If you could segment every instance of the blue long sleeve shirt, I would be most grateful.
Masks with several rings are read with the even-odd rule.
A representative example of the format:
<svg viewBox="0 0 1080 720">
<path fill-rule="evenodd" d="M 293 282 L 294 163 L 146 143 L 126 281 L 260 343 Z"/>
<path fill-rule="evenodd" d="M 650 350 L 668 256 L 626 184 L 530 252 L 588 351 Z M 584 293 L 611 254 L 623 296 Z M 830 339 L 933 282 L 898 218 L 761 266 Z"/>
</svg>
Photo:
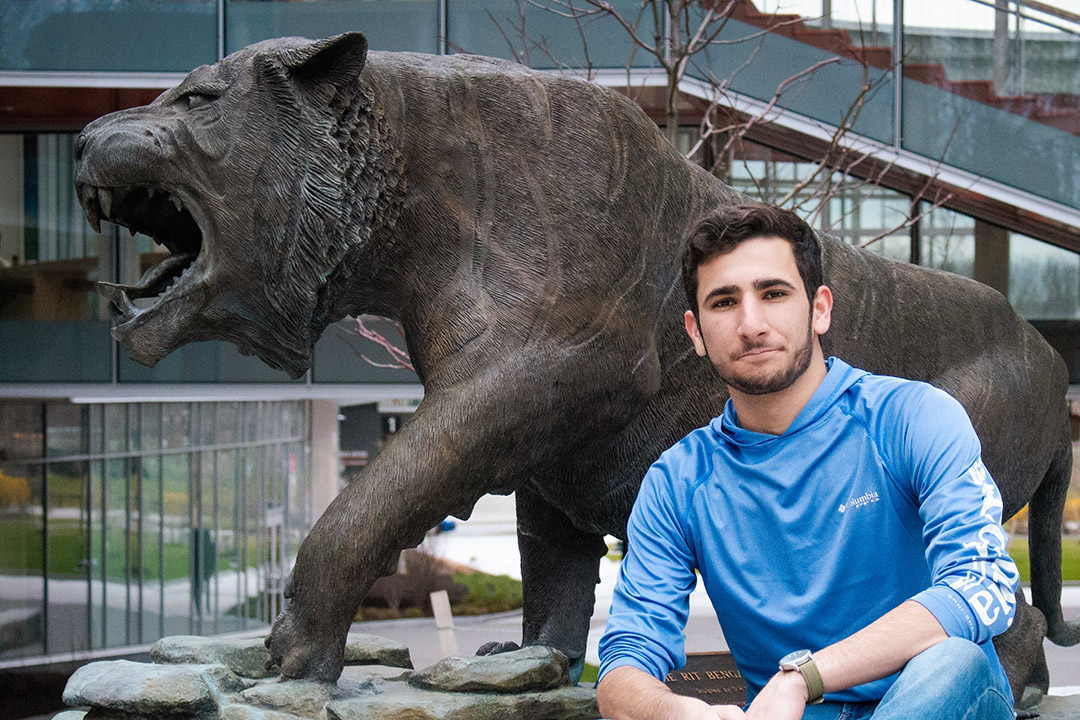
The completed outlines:
<svg viewBox="0 0 1080 720">
<path fill-rule="evenodd" d="M 685 437 L 662 455 L 645 476 L 628 525 L 629 552 L 622 564 L 605 633 L 600 642 L 601 677 L 618 665 L 632 665 L 660 679 L 684 664 L 683 633 L 688 611 L 688 597 L 700 575 L 752 699 L 777 670 L 778 658 L 796 649 L 818 650 L 853 634 L 909 598 L 928 608 L 948 634 L 975 641 L 985 652 L 1007 697 L 1012 695 L 990 639 L 1011 625 L 1019 574 L 1006 552 L 999 491 L 982 464 L 980 443 L 964 410 L 951 396 L 927 384 L 870 374 L 830 357 L 827 377 L 788 429 L 777 437 L 741 428 L 730 400 L 723 415 Z M 827 695 L 828 700 L 845 702 L 881 699 L 896 675 Z"/>
</svg>

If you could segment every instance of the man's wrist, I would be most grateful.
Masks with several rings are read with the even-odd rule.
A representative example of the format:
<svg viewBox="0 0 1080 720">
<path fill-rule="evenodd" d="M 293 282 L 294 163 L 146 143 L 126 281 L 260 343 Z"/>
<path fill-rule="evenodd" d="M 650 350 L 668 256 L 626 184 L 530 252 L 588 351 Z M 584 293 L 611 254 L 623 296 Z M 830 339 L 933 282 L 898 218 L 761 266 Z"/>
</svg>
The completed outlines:
<svg viewBox="0 0 1080 720">
<path fill-rule="evenodd" d="M 806 704 L 817 704 L 823 701 L 824 685 L 822 677 L 818 670 L 813 654 L 807 649 L 793 651 L 779 660 L 780 671 L 787 674 L 796 675 L 802 678 L 805 685 L 807 698 Z"/>
<path fill-rule="evenodd" d="M 790 693 L 795 696 L 805 705 L 809 699 L 809 690 L 804 678 L 799 672 L 784 671 L 780 671 L 773 677 L 785 694 Z"/>
</svg>

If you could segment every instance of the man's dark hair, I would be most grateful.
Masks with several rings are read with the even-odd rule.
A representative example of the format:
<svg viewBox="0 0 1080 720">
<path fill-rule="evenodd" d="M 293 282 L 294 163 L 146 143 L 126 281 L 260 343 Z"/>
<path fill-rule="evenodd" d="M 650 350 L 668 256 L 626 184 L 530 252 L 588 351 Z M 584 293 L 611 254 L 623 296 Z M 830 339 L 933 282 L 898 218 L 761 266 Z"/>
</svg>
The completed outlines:
<svg viewBox="0 0 1080 720">
<path fill-rule="evenodd" d="M 797 268 L 811 304 L 818 287 L 823 284 L 821 250 L 817 237 L 808 224 L 793 212 L 762 203 L 749 203 L 741 205 L 722 207 L 712 212 L 698 223 L 689 234 L 682 258 L 682 280 L 689 306 L 697 314 L 698 267 L 718 255 L 729 251 L 746 240 L 763 237 L 780 237 L 791 242 Z"/>
</svg>

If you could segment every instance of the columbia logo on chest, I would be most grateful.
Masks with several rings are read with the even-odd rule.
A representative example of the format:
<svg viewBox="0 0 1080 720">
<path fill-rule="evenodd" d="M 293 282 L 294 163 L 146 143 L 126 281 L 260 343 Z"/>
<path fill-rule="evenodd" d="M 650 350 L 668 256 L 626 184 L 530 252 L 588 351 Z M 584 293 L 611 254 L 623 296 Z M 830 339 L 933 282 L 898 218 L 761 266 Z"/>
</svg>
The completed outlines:
<svg viewBox="0 0 1080 720">
<path fill-rule="evenodd" d="M 879 493 L 875 491 L 868 491 L 859 496 L 849 498 L 847 501 L 840 504 L 837 509 L 839 513 L 845 513 L 850 510 L 857 510 L 880 501 Z"/>
</svg>

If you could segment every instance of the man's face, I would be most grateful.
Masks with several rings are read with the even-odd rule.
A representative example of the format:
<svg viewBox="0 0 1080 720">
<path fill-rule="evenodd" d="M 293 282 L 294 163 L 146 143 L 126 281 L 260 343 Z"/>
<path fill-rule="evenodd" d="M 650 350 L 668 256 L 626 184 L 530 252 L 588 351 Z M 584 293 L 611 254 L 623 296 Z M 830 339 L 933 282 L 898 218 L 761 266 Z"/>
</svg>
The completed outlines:
<svg viewBox="0 0 1080 720">
<path fill-rule="evenodd" d="M 730 251 L 714 257 L 698 268 L 698 317 L 688 310 L 684 319 L 698 355 L 708 357 L 729 388 L 751 396 L 778 392 L 789 387 L 804 374 L 815 355 L 821 357 L 817 336 L 828 330 L 831 310 L 831 295 L 827 287 L 818 288 L 812 305 L 807 297 L 790 242 L 780 237 L 764 237 L 744 241 Z"/>
</svg>

